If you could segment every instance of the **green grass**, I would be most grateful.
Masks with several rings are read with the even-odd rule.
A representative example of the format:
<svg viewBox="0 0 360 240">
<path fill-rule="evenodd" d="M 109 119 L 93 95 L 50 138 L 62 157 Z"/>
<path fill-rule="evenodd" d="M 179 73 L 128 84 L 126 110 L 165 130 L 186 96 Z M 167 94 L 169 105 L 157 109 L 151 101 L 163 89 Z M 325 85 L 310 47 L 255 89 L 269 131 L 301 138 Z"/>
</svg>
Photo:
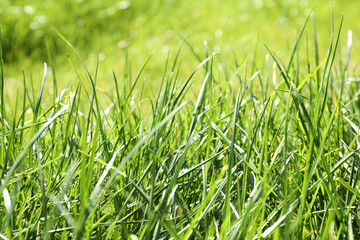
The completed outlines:
<svg viewBox="0 0 360 240">
<path fill-rule="evenodd" d="M 34 76 L 41 78 L 43 62 L 49 62 L 46 49 L 51 47 L 53 60 L 57 73 L 68 80 L 57 82 L 62 90 L 71 79 L 76 79 L 65 57 L 66 53 L 70 54 L 77 69 L 81 65 L 74 57 L 73 53 L 52 29 L 54 28 L 66 37 L 76 48 L 91 71 L 96 68 L 97 50 L 100 45 L 100 59 L 98 81 L 108 91 L 112 89 L 106 87 L 112 78 L 112 69 L 121 72 L 127 56 L 131 59 L 132 66 L 140 66 L 155 48 L 157 49 L 153 56 L 148 69 L 143 76 L 152 81 L 156 81 L 163 72 L 163 59 L 169 49 L 176 50 L 184 36 L 193 46 L 193 50 L 203 58 L 203 42 L 207 39 L 209 52 L 221 53 L 224 60 L 233 63 L 233 53 L 239 58 L 254 59 L 253 52 L 257 47 L 256 61 L 259 66 L 264 65 L 266 50 L 256 42 L 271 44 L 271 47 L 283 60 L 290 56 L 293 42 L 311 10 L 316 11 L 318 30 L 319 53 L 326 56 L 329 35 L 331 8 L 328 0 L 311 1 L 307 0 L 256 0 L 252 1 L 242 0 L 227 0 L 226 3 L 216 0 L 197 1 L 189 0 L 176 1 L 172 0 L 151 1 L 141 0 L 124 0 L 120 1 L 108 0 L 64 0 L 60 1 L 50 0 L 42 1 L 2 0 L 0 7 L 0 26 L 5 37 L 3 41 L 4 59 L 7 73 L 5 78 L 16 87 L 16 80 L 22 79 L 22 72 L 18 70 L 24 68 L 27 75 L 32 68 Z M 354 33 L 353 54 L 360 54 L 360 40 L 355 36 L 359 29 L 360 4 L 358 0 L 332 0 L 335 18 L 339 19 L 345 13 L 344 30 L 352 29 Z M 181 78 L 188 76 L 198 61 L 188 48 L 184 48 L 182 62 Z M 145 90 L 149 88 L 150 83 L 146 83 Z"/>
<path fill-rule="evenodd" d="M 15 93 L 13 98 L 7 97 L 6 69 L 1 61 L 1 134 L 0 237 L 4 239 L 122 239 L 300 239 L 304 238 L 335 239 L 356 239 L 360 237 L 358 125 L 359 121 L 359 82 L 351 67 L 351 45 L 342 32 L 342 19 L 334 23 L 333 19 L 327 54 L 320 52 L 315 19 L 310 16 L 296 38 L 289 56 L 281 60 L 272 49 L 272 42 L 257 46 L 268 51 L 267 58 L 255 52 L 253 58 L 225 62 L 219 54 L 213 54 L 205 42 L 202 55 L 188 56 L 199 60 L 187 77 L 183 78 L 182 52 L 193 48 L 188 41 L 183 42 L 176 53 L 168 54 L 163 62 L 163 74 L 157 76 L 159 85 L 151 87 L 152 97 L 145 97 L 146 86 L 141 82 L 153 55 L 135 72 L 127 60 L 121 75 L 113 72 L 112 91 L 102 91 L 98 78 L 98 63 L 94 69 L 89 69 L 71 44 L 59 34 L 74 53 L 68 60 L 77 78 L 77 85 L 63 90 L 57 87 L 62 76 L 55 73 L 53 63 L 48 62 L 54 74 L 50 77 L 45 63 L 40 90 L 36 91 L 36 80 L 24 73 L 23 88 Z M 79 69 L 73 62 L 79 60 L 84 65 Z M 257 64 L 258 59 L 267 59 L 264 65 Z M 53 86 L 51 91 L 45 87 L 50 82 Z"/>
</svg>

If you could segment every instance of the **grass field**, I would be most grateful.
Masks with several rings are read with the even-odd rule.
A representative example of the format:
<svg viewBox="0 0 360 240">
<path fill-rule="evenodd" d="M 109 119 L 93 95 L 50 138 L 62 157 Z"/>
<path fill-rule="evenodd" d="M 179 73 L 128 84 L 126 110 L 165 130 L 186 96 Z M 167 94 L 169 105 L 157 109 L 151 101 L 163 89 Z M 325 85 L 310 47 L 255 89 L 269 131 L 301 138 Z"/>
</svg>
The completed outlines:
<svg viewBox="0 0 360 240">
<path fill-rule="evenodd" d="M 360 87 L 357 68 L 359 47 L 355 22 L 344 20 L 338 10 L 323 19 L 326 9 L 319 10 L 320 20 L 307 10 L 309 3 L 299 13 L 301 23 L 288 23 L 297 30 L 289 32 L 278 29 L 261 17 L 254 23 L 268 28 L 264 36 L 259 36 L 254 25 L 246 26 L 251 40 L 231 36 L 229 27 L 216 34 L 204 42 L 204 33 L 217 31 L 216 18 L 193 25 L 186 40 L 178 36 L 166 43 L 156 38 L 152 44 L 138 39 L 129 47 L 126 41 L 119 43 L 125 50 L 110 50 L 115 37 L 103 37 L 106 52 L 96 52 L 100 32 L 85 29 L 62 29 L 50 30 L 37 40 L 23 33 L 31 44 L 30 53 L 23 50 L 21 41 L 12 33 L 8 23 L 1 36 L 1 68 L 0 211 L 0 239 L 360 239 L 359 147 Z M 139 12 L 149 9 L 144 21 L 153 21 L 144 36 L 151 36 L 151 30 L 168 31 L 163 13 L 156 16 L 157 10 L 185 16 L 187 7 L 176 12 L 175 6 L 121 1 L 119 7 L 128 12 L 121 25 L 140 16 Z M 272 2 L 276 11 L 291 12 L 291 8 L 281 1 L 255 1 L 252 10 L 270 8 Z M 19 2 L 14 8 L 28 14 L 39 9 L 50 9 L 48 20 L 56 13 L 50 1 L 36 8 Z M 89 1 L 88 9 L 74 8 L 80 1 L 65 1 L 71 17 L 75 9 L 101 16 L 93 1 Z M 210 7 L 200 7 L 204 3 L 200 1 L 189 6 L 209 10 L 202 13 L 205 17 L 218 7 L 231 13 L 232 4 L 217 6 L 215 1 L 209 1 Z M 35 69 L 15 70 L 22 64 L 30 64 L 33 59 L 42 59 L 47 63 L 41 66 L 34 60 Z M 99 4 L 116 16 L 110 8 L 111 1 L 104 1 Z M 203 25 L 202 34 L 191 39 Z M 0 11 L 10 24 L 10 15 Z M 190 18 L 183 18 L 184 25 L 190 24 Z M 86 52 L 86 48 L 95 49 L 95 54 Z M 227 41 L 234 42 L 234 46 L 225 47 Z M 161 54 L 152 49 L 157 43 Z M 12 51 L 14 45 L 19 47 L 19 53 Z M 266 38 L 278 33 L 279 38 Z M 342 5 L 350 10 L 351 3 Z M 104 24 L 105 29 L 117 28 Z M 250 18 L 257 14 L 249 10 Z M 352 6 L 354 15 L 359 9 Z M 175 19 L 168 21 L 175 26 Z M 180 22 L 174 29 L 181 28 Z"/>
<path fill-rule="evenodd" d="M 0 7 L 0 25 L 3 35 L 4 61 L 6 68 L 8 82 L 16 86 L 21 80 L 23 67 L 29 80 L 31 69 L 34 79 L 41 79 L 43 62 L 49 63 L 47 49 L 51 49 L 53 61 L 57 71 L 65 80 L 58 83 L 63 89 L 72 80 L 76 83 L 76 75 L 69 64 L 67 58 L 68 53 L 78 69 L 81 64 L 64 42 L 53 30 L 53 27 L 68 39 L 76 48 L 91 71 L 95 69 L 98 49 L 100 46 L 99 83 L 112 83 L 112 70 L 122 75 L 127 52 L 133 67 L 139 68 L 154 49 L 156 50 L 143 76 L 150 81 L 158 81 L 163 71 L 164 60 L 169 49 L 173 55 L 185 36 L 196 52 L 204 59 L 203 42 L 207 40 L 210 53 L 214 52 L 221 53 L 221 57 L 228 62 L 233 62 L 234 53 L 239 59 L 245 58 L 254 61 L 254 50 L 258 51 L 256 61 L 259 66 L 264 66 L 267 52 L 262 43 L 268 44 L 281 58 L 286 59 L 290 56 L 293 44 L 310 11 L 314 9 L 317 28 L 320 54 L 325 56 L 331 35 L 331 6 L 328 0 L 309 1 L 305 0 L 261 0 L 247 1 L 229 0 L 224 3 L 218 0 L 196 1 L 189 0 L 175 1 L 171 0 L 151 1 L 138 0 L 134 1 L 94 0 L 31 1 L 15 0 L 2 0 Z M 354 33 L 354 42 L 352 51 L 355 55 L 360 53 L 360 41 L 355 34 L 360 31 L 359 21 L 360 9 L 358 0 L 333 0 L 334 17 L 338 20 L 345 14 L 344 30 L 352 29 Z M 182 77 L 188 76 L 199 61 L 188 48 L 184 48 L 181 55 Z M 307 34 L 310 39 L 312 34 L 310 30 Z"/>
</svg>

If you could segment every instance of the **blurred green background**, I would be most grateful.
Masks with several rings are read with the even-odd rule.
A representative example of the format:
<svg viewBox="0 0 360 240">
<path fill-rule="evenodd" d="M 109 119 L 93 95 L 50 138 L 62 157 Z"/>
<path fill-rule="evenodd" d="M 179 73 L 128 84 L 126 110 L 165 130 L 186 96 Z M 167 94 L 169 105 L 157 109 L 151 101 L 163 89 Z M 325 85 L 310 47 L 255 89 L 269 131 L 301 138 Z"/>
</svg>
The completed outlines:
<svg viewBox="0 0 360 240">
<path fill-rule="evenodd" d="M 22 78 L 22 68 L 28 75 L 31 69 L 34 79 L 40 81 L 43 69 L 43 62 L 49 62 L 46 49 L 48 44 L 55 59 L 58 81 L 65 85 L 77 78 L 67 59 L 67 53 L 77 67 L 79 63 L 72 51 L 53 29 L 59 31 L 78 50 L 91 72 L 95 71 L 98 47 L 100 47 L 100 58 L 99 81 L 104 90 L 112 89 L 112 70 L 121 76 L 123 72 L 126 52 L 128 52 L 134 72 L 138 71 L 150 53 L 157 48 L 143 77 L 149 83 L 157 82 L 161 79 L 167 52 L 173 57 L 184 36 L 196 52 L 204 58 L 204 40 L 208 42 L 209 52 L 221 52 L 222 61 L 233 61 L 235 53 L 238 59 L 251 59 L 258 43 L 257 63 L 261 65 L 265 58 L 266 50 L 262 43 L 264 42 L 281 57 L 288 59 L 291 48 L 308 14 L 313 8 L 320 44 L 321 58 L 325 56 L 330 39 L 331 29 L 331 9 L 329 0 L 310 1 L 306 0 L 263 0 L 239 1 L 231 0 L 227 1 L 211 0 L 201 1 L 187 0 L 179 1 L 171 0 L 137 1 L 125 0 L 121 1 L 105 0 L 53 0 L 31 1 L 1 0 L 0 9 L 0 23 L 2 31 L 2 43 L 5 66 L 7 86 L 15 86 Z M 353 30 L 353 56 L 359 54 L 360 12 L 360 0 L 334 0 L 332 3 L 337 30 L 342 14 L 345 15 L 342 40 L 346 45 L 346 35 L 349 28 Z M 181 53 L 182 74 L 187 75 L 200 63 L 187 46 Z M 311 21 L 307 28 L 307 35 L 312 39 Z"/>
</svg>

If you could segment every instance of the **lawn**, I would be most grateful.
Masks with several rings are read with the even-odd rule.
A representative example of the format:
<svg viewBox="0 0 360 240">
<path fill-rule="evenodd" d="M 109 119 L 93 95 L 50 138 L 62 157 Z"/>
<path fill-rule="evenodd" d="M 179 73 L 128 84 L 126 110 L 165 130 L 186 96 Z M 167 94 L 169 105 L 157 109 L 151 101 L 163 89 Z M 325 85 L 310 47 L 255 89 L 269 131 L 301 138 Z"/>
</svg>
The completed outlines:
<svg viewBox="0 0 360 240">
<path fill-rule="evenodd" d="M 359 143 L 360 95 L 358 60 L 360 43 L 358 37 L 360 4 L 354 1 L 319 2 L 266 0 L 244 1 L 133 1 L 4 1 L 0 4 L 1 30 L 1 60 L 0 219 L 0 239 L 279 239 L 360 239 Z"/>
</svg>

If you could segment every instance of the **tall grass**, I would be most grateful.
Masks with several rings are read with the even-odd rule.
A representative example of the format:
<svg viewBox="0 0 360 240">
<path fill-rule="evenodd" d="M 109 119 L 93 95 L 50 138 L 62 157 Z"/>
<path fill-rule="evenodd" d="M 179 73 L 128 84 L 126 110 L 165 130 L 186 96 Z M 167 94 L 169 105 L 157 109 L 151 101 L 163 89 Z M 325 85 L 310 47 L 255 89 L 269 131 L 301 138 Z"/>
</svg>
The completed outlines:
<svg viewBox="0 0 360 240">
<path fill-rule="evenodd" d="M 4 81 L 5 70 L 1 61 L 1 133 L 0 238 L 5 239 L 89 239 L 255 239 L 259 238 L 288 239 L 314 238 L 329 239 L 352 239 L 360 237 L 359 200 L 359 160 L 358 145 L 359 99 L 360 91 L 357 78 L 350 72 L 351 35 L 344 55 L 341 35 L 342 19 L 337 25 L 332 21 L 332 35 L 326 56 L 320 56 L 315 20 L 309 30 L 308 19 L 296 39 L 288 61 L 279 59 L 269 43 L 265 45 L 269 53 L 264 67 L 257 66 L 260 57 L 255 53 L 254 62 L 245 59 L 240 62 L 222 63 L 220 55 L 210 54 L 205 42 L 205 57 L 197 56 L 199 64 L 187 79 L 179 79 L 181 50 L 190 44 L 185 40 L 174 55 L 169 53 L 164 63 L 164 75 L 159 77 L 157 91 L 151 99 L 142 97 L 141 75 L 151 57 L 147 60 L 134 77 L 127 61 L 122 78 L 113 73 L 113 92 L 105 93 L 97 89 L 97 67 L 92 75 L 84 63 L 85 78 L 74 68 L 79 81 L 75 89 L 57 90 L 57 81 L 61 76 L 53 76 L 53 91 L 51 99 L 44 103 L 44 87 L 48 81 L 46 63 L 39 93 L 28 87 L 25 73 L 23 92 L 17 91 L 16 107 L 10 110 L 3 93 L 8 90 Z M 192 98 L 192 83 L 201 79 L 201 89 Z M 104 97 L 111 101 L 110 106 L 104 106 Z M 59 34 L 80 58 L 73 46 Z"/>
</svg>

